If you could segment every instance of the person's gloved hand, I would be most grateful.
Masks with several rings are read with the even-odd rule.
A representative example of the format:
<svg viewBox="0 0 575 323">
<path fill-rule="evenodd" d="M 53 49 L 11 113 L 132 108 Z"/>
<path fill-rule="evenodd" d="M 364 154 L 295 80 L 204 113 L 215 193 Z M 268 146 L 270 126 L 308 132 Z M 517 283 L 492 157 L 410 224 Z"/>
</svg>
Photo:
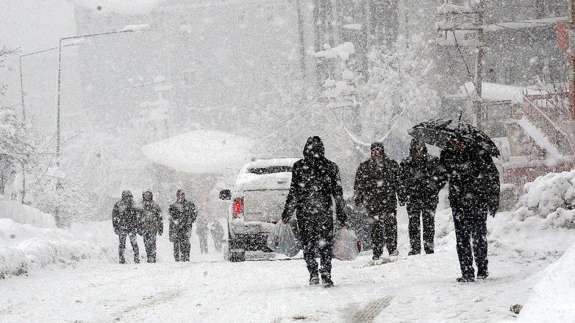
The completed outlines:
<svg viewBox="0 0 575 323">
<path fill-rule="evenodd" d="M 496 217 L 495 216 L 497 212 L 497 208 L 491 207 L 490 207 L 488 211 L 489 215 L 491 215 L 492 217 Z"/>
</svg>

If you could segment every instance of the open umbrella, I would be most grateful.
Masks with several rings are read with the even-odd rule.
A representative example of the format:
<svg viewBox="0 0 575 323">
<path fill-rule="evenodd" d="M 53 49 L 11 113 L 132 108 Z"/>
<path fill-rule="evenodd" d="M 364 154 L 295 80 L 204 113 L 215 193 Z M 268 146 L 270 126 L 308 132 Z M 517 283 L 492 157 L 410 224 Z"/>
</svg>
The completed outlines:
<svg viewBox="0 0 575 323">
<path fill-rule="evenodd" d="M 413 137 L 427 144 L 433 145 L 442 148 L 446 148 L 448 144 L 451 140 L 459 140 L 464 142 L 468 145 L 474 146 L 487 152 L 492 156 L 496 157 L 500 156 L 499 149 L 489 136 L 488 136 L 480 130 L 469 124 L 451 120 L 442 120 L 440 119 L 423 122 L 413 127 L 408 133 Z"/>
</svg>

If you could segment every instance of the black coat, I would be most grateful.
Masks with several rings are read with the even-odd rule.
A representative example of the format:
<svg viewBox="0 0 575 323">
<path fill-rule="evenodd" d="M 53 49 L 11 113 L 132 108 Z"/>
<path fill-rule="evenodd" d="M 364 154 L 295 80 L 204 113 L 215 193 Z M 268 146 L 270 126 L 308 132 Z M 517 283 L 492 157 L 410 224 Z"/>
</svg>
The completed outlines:
<svg viewBox="0 0 575 323">
<path fill-rule="evenodd" d="M 411 205 L 433 206 L 438 204 L 438 198 L 439 192 L 445 184 L 446 180 L 445 174 L 441 165 L 439 158 L 429 155 L 424 144 L 420 144 L 416 142 L 412 142 L 410 149 L 410 156 L 402 161 L 400 165 L 401 171 L 400 175 L 401 193 L 399 196 L 402 203 L 407 203 Z"/>
<path fill-rule="evenodd" d="M 139 225 L 138 224 L 139 209 L 135 207 L 133 201 L 131 200 L 122 199 L 116 203 L 113 208 L 112 217 L 113 226 L 115 234 L 126 233 L 137 233 Z"/>
<path fill-rule="evenodd" d="M 158 204 L 152 201 L 143 201 L 142 206 L 141 213 L 139 221 L 142 234 L 163 234 L 163 222 L 160 208 Z"/>
<path fill-rule="evenodd" d="M 181 202 L 176 202 L 170 205 L 169 210 L 170 217 L 169 222 L 169 239 L 173 242 L 181 238 L 181 235 L 185 235 L 189 238 L 192 230 L 192 226 L 197 217 L 197 212 L 195 204 L 192 201 L 185 200 Z"/>
<path fill-rule="evenodd" d="M 393 160 L 384 156 L 380 163 L 372 158 L 360 164 L 356 173 L 354 185 L 354 194 L 355 204 L 359 206 L 364 206 L 370 214 L 385 212 L 386 213 L 395 213 L 397 208 L 397 195 L 400 189 L 399 180 L 399 165 Z"/>
<path fill-rule="evenodd" d="M 441 163 L 446 172 L 447 177 L 449 181 L 449 197 L 451 208 L 478 208 L 485 209 L 494 215 L 499 206 L 500 184 L 499 173 L 490 155 L 478 149 L 465 148 L 461 151 L 447 148 L 443 150 L 441 154 Z"/>
<path fill-rule="evenodd" d="M 328 235 L 333 229 L 333 201 L 335 201 L 336 217 L 340 223 L 345 223 L 346 219 L 344 208 L 343 192 L 339 175 L 338 165 L 324 157 L 324 147 L 319 137 L 309 137 L 304 150 L 304 158 L 293 164 L 291 185 L 282 216 L 283 221 L 287 222 L 295 212 L 298 222 L 299 229 L 304 239 L 311 234 Z"/>
</svg>

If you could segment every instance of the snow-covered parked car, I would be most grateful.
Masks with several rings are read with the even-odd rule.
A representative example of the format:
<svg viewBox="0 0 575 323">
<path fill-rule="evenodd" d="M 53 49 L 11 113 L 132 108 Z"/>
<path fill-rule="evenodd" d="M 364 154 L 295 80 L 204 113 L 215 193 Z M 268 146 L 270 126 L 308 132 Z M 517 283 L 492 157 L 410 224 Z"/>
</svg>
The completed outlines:
<svg viewBox="0 0 575 323">
<path fill-rule="evenodd" d="M 267 237 L 276 223 L 281 220 L 281 216 L 291 183 L 292 166 L 299 158 L 277 158 L 273 159 L 257 159 L 243 166 L 238 175 L 233 190 L 224 190 L 220 192 L 220 199 L 232 201 L 228 216 L 228 260 L 235 262 L 245 260 L 245 253 L 251 251 L 271 252 L 266 245 Z"/>
</svg>

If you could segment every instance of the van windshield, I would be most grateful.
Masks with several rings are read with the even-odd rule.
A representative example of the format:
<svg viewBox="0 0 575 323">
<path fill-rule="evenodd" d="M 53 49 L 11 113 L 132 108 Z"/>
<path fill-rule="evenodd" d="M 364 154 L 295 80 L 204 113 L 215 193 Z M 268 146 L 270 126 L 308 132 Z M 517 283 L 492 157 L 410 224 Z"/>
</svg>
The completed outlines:
<svg viewBox="0 0 575 323">
<path fill-rule="evenodd" d="M 291 172 L 293 167 L 289 166 L 270 166 L 268 167 L 260 167 L 248 168 L 248 173 L 256 174 L 260 175 L 278 173 L 287 172 Z"/>
</svg>

